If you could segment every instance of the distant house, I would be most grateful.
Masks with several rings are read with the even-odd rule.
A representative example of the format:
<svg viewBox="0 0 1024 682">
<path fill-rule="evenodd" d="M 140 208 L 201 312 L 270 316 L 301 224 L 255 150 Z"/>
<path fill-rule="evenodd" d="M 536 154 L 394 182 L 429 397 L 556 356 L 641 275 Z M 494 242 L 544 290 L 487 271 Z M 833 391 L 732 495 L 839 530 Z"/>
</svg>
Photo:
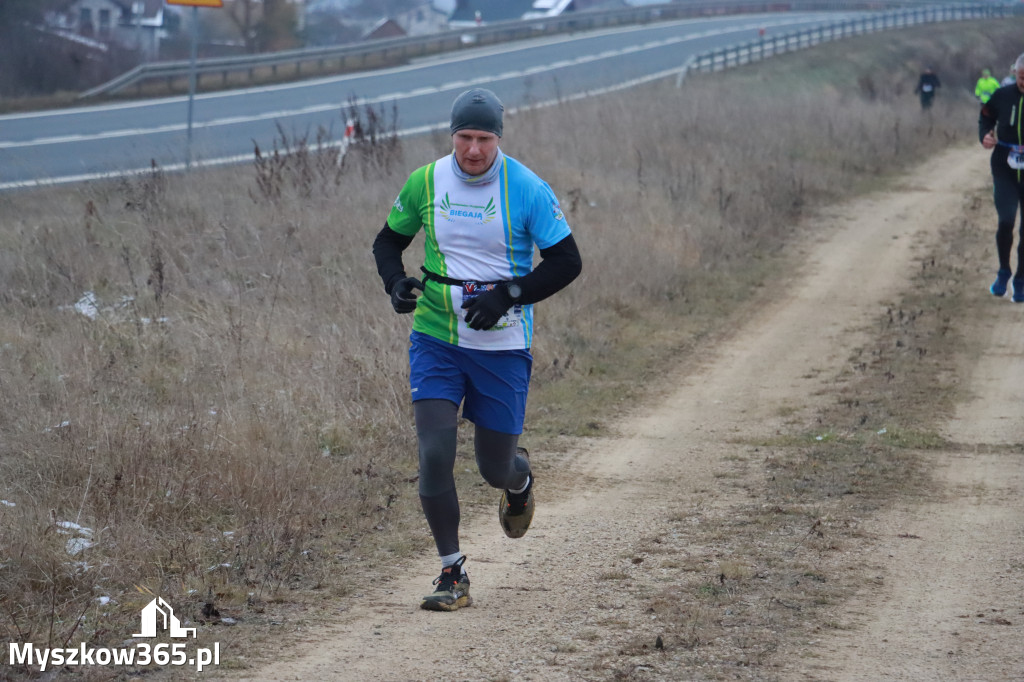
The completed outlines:
<svg viewBox="0 0 1024 682">
<path fill-rule="evenodd" d="M 417 7 L 395 15 L 391 18 L 410 36 L 422 35 L 440 32 L 448 29 L 448 14 L 440 9 L 430 2 L 424 2 Z"/>
<path fill-rule="evenodd" d="M 164 0 L 67 0 L 47 16 L 47 23 L 50 28 L 63 32 L 69 31 L 84 37 L 104 43 L 114 43 L 121 47 L 140 51 L 148 60 L 158 56 L 160 40 L 166 36 L 164 8 Z"/>
<path fill-rule="evenodd" d="M 497 22 L 559 15 L 575 9 L 575 0 L 457 0 L 455 8 L 448 20 L 451 28 L 462 28 Z"/>
<path fill-rule="evenodd" d="M 367 19 L 364 5 L 359 7 L 365 11 L 358 13 L 352 8 L 342 9 L 343 0 L 318 0 L 307 6 L 308 25 L 307 40 L 311 44 L 330 44 L 350 41 L 354 39 L 371 39 L 426 35 L 448 30 L 448 13 L 428 0 L 421 0 L 409 9 L 384 17 Z M 359 32 L 356 36 L 344 35 L 339 30 L 327 31 L 324 24 L 343 26 L 348 30 Z"/>
<path fill-rule="evenodd" d="M 406 31 L 394 20 L 390 18 L 384 18 L 379 21 L 361 36 L 365 40 L 388 38 L 403 37 L 407 35 Z"/>
</svg>

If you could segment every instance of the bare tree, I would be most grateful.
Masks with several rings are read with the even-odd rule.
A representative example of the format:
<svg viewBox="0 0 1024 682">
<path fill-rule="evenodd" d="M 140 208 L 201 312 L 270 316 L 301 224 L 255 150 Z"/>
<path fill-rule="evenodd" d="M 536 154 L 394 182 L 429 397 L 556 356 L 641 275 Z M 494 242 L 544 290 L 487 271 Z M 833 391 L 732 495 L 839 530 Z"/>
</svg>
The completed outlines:
<svg viewBox="0 0 1024 682">
<path fill-rule="evenodd" d="M 285 0 L 233 0 L 225 4 L 228 16 L 239 32 L 244 42 L 246 52 L 251 53 L 284 49 L 295 46 L 297 42 L 296 23 L 296 13 L 293 5 Z"/>
<path fill-rule="evenodd" d="M 263 0 L 263 15 L 258 27 L 259 51 L 272 51 L 286 49 L 297 46 L 297 18 L 294 6 L 285 0 Z"/>
<path fill-rule="evenodd" d="M 258 0 L 231 0 L 230 4 L 226 4 L 227 15 L 236 26 L 242 38 L 247 53 L 253 53 L 257 51 L 257 39 L 256 24 L 261 4 Z"/>
</svg>

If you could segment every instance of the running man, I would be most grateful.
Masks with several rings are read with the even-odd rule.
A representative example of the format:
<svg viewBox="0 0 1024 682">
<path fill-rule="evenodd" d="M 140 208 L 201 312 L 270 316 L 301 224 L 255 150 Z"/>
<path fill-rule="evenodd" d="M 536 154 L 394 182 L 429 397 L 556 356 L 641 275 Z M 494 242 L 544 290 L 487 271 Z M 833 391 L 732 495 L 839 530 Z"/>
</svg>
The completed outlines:
<svg viewBox="0 0 1024 682">
<path fill-rule="evenodd" d="M 982 74 L 976 84 L 975 95 L 981 104 L 987 103 L 995 91 L 1000 87 L 1000 83 L 997 79 L 993 77 L 990 70 L 986 68 L 982 70 Z"/>
<path fill-rule="evenodd" d="M 996 279 L 990 287 L 990 293 L 1001 298 L 1007 293 L 1007 285 L 1011 277 L 1011 254 L 1018 209 L 1024 199 L 1024 132 L 1022 128 L 1021 116 L 1024 106 L 1024 53 L 1015 61 L 1015 83 L 998 88 L 980 110 L 978 129 L 980 142 L 985 149 L 991 149 L 990 165 L 994 186 L 994 201 L 998 219 L 996 237 L 999 266 Z M 1024 239 L 1019 238 L 1017 249 L 1017 269 L 1012 281 L 1012 301 L 1024 304 Z M 1024 238 L 1024 224 L 1020 235 Z"/>
<path fill-rule="evenodd" d="M 450 124 L 454 152 L 414 171 L 399 193 L 372 247 L 378 270 L 396 313 L 414 313 L 410 345 L 410 380 L 419 450 L 419 496 L 443 566 L 434 591 L 422 599 L 421 608 L 450 612 L 473 603 L 458 537 L 460 511 L 453 472 L 456 456 L 458 406 L 463 405 L 463 417 L 475 424 L 474 452 L 481 475 L 488 484 L 503 491 L 499 504 L 499 522 L 508 537 L 523 537 L 533 517 L 535 483 L 527 453 L 517 445 L 523 426 L 532 361 L 530 350 L 534 329 L 533 305 L 563 289 L 579 275 L 582 265 L 578 249 L 551 187 L 525 166 L 502 152 L 503 105 L 493 92 L 478 88 L 461 93 L 452 105 Z M 425 233 L 423 281 L 407 275 L 401 256 L 420 230 Z M 533 247 L 539 248 L 541 262 L 533 269 Z"/>
<path fill-rule="evenodd" d="M 1004 77 L 1000 83 L 1000 86 L 1003 86 L 1013 84 L 1016 82 L 1016 63 L 1011 64 L 1008 75 Z"/>
<path fill-rule="evenodd" d="M 915 91 L 919 96 L 922 109 L 929 109 L 932 105 L 936 93 L 941 84 L 940 80 L 931 67 L 927 67 L 920 76 Z"/>
</svg>

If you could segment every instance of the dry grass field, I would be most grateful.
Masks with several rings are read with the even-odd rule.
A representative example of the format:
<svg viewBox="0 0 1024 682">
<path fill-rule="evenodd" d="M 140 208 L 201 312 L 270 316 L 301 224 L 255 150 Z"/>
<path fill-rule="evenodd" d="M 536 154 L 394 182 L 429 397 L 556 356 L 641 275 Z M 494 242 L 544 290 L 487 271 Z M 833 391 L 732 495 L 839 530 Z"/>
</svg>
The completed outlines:
<svg viewBox="0 0 1024 682">
<path fill-rule="evenodd" d="M 311 150 L 264 163 L 178 176 L 160 172 L 109 183 L 0 194 L 0 632 L 4 641 L 54 645 L 116 646 L 136 631 L 140 607 L 159 594 L 191 621 L 212 624 L 229 615 L 241 624 L 215 633 L 240 651 L 274 642 L 273 624 L 285 619 L 316 622 L 364 586 L 376 562 L 434 550 L 420 518 L 406 361 L 409 319 L 393 315 L 375 272 L 369 246 L 408 171 L 450 150 L 446 135 L 358 145 L 339 170 Z M 758 290 L 786 278 L 796 223 L 811 210 L 881 186 L 888 176 L 975 135 L 974 78 L 982 66 L 1001 72 L 1022 49 L 1020 21 L 928 27 L 849 40 L 730 72 L 644 86 L 635 91 L 509 116 L 502 149 L 538 171 L 555 189 L 584 255 L 584 273 L 568 290 L 539 306 L 535 372 L 524 445 L 554 448 L 561 438 L 600 435 L 621 406 L 643 398 L 646 384 L 682 351 L 729 327 Z M 883 390 L 901 401 L 834 415 L 835 423 L 885 412 L 903 439 L 886 449 L 842 439 L 806 443 L 801 457 L 779 463 L 767 494 L 779 512 L 830 497 L 854 477 L 868 504 L 914 492 L 916 460 L 901 450 L 928 447 L 933 435 L 913 430 L 915 410 L 942 409 L 944 397 L 921 390 L 931 379 L 908 368 Z M 746 526 L 703 526 L 704 540 L 750 546 L 765 513 L 753 513 Z M 912 90 L 924 64 L 933 66 L 945 82 L 932 111 L 922 113 Z M 470 447 L 458 462 L 460 489 L 467 505 L 491 502 L 490 491 L 478 487 Z M 739 562 L 721 566 L 722 581 L 705 587 L 709 601 L 727 599 L 727 580 L 745 578 Z M 886 339 L 924 332 L 899 317 Z M 667 588 L 658 607 L 670 614 L 673 595 Z M 415 246 L 405 260 L 410 272 L 418 266 Z"/>
</svg>

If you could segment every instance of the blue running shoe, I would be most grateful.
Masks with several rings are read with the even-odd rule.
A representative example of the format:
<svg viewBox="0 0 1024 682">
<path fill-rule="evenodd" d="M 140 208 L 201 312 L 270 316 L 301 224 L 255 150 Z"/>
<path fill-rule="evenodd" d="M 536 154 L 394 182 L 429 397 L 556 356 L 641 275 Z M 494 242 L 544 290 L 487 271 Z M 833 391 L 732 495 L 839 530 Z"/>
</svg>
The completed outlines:
<svg viewBox="0 0 1024 682">
<path fill-rule="evenodd" d="M 997 297 L 1001 297 L 1005 295 L 1007 290 L 1007 285 L 1011 276 L 1011 271 L 1008 269 L 1000 269 L 997 274 L 997 278 L 990 287 L 990 292 Z"/>
<path fill-rule="evenodd" d="M 1015 278 L 1013 281 L 1013 288 L 1012 301 L 1016 303 L 1024 303 L 1024 279 L 1019 279 Z"/>
</svg>

